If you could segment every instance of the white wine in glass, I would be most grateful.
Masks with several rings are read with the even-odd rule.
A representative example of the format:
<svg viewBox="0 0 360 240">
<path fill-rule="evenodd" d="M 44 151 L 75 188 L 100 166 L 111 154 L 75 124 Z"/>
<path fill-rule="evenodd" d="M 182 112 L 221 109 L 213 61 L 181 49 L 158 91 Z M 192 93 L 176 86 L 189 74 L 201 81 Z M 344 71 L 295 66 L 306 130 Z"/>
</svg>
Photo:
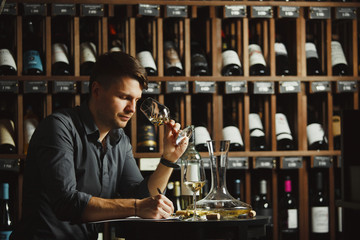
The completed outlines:
<svg viewBox="0 0 360 240">
<path fill-rule="evenodd" d="M 204 168 L 203 161 L 202 159 L 198 159 L 194 160 L 185 160 L 184 177 L 183 176 L 184 185 L 187 187 L 193 192 L 193 202 L 194 210 L 193 217 L 186 220 L 191 221 L 198 221 L 202 219 L 196 214 L 196 194 L 205 184 L 206 177 Z"/>
<path fill-rule="evenodd" d="M 161 125 L 166 124 L 171 127 L 171 129 L 174 135 L 176 135 L 175 129 L 170 125 L 170 110 L 164 105 L 160 103 L 154 99 L 150 97 L 147 97 L 143 102 L 140 107 L 140 109 L 148 119 L 150 122 L 156 126 L 160 126 Z M 181 141 L 182 139 L 186 137 L 190 138 L 191 134 L 192 134 L 192 130 L 190 126 L 189 126 L 179 132 L 176 142 L 177 146 Z"/>
</svg>

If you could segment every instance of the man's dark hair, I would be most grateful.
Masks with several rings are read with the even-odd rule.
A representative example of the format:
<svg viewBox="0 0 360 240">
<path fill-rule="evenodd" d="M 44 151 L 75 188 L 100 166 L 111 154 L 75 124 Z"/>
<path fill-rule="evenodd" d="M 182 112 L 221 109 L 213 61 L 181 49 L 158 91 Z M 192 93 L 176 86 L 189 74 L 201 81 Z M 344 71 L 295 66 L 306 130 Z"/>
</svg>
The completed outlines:
<svg viewBox="0 0 360 240">
<path fill-rule="evenodd" d="M 90 91 L 90 97 L 91 95 L 91 88 L 94 81 L 97 81 L 101 86 L 105 88 L 109 88 L 113 83 L 120 80 L 124 77 L 129 77 L 135 79 L 139 82 L 142 89 L 147 89 L 148 85 L 148 81 L 145 69 L 141 65 L 139 61 L 135 58 L 125 53 L 121 52 L 109 52 L 98 56 L 98 57 L 90 75 L 90 81 L 89 85 Z"/>
</svg>

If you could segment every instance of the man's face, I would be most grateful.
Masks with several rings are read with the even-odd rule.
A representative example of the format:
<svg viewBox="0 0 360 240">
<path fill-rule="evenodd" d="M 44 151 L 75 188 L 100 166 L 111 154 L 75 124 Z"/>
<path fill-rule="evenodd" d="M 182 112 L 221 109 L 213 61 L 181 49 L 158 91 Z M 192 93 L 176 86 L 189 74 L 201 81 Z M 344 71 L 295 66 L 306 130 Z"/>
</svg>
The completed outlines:
<svg viewBox="0 0 360 240">
<path fill-rule="evenodd" d="M 120 128 L 124 128 L 134 113 L 135 113 L 137 101 L 141 98 L 142 90 L 140 84 L 137 80 L 128 77 L 124 77 L 122 81 L 118 81 L 110 86 L 108 89 L 105 89 L 97 83 L 98 87 L 98 92 L 95 98 L 97 108 L 96 109 L 96 116 L 99 123 L 106 127 L 111 129 Z"/>
</svg>

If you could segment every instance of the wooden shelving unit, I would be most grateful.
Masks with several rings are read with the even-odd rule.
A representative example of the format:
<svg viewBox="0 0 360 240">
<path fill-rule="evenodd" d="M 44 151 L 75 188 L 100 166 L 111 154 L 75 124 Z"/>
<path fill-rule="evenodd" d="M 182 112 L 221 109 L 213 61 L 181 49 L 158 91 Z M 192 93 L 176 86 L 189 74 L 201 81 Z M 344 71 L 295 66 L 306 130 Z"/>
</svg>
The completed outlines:
<svg viewBox="0 0 360 240">
<path fill-rule="evenodd" d="M 18 71 L 17 76 L 0 76 L 0 83 L 15 84 L 16 91 L 0 90 L 0 96 L 9 96 L 14 99 L 16 108 L 15 115 L 17 154 L 0 154 L 0 159 L 20 159 L 21 166 L 18 171 L 17 194 L 17 213 L 21 214 L 22 168 L 26 156 L 24 152 L 23 120 L 27 94 L 23 91 L 26 82 L 44 81 L 49 89 L 44 93 L 35 93 L 42 96 L 44 103 L 43 117 L 52 113 L 55 95 L 63 93 L 54 93 L 51 86 L 57 82 L 64 81 L 76 84 L 75 92 L 63 92 L 71 99 L 72 105 L 79 105 L 87 91 L 82 85 L 89 80 L 89 76 L 80 76 L 80 22 L 83 17 L 79 12 L 83 4 L 103 4 L 103 16 L 97 17 L 98 37 L 97 54 L 108 52 L 108 21 L 118 15 L 116 9 L 121 8 L 126 15 L 121 18 L 125 27 L 123 34 L 127 53 L 136 56 L 136 20 L 141 17 L 138 13 L 138 4 L 159 5 L 160 16 L 151 18 L 151 27 L 154 31 L 153 40 L 153 53 L 158 69 L 158 76 L 149 78 L 150 82 L 161 83 L 161 94 L 153 94 L 161 103 L 166 103 L 166 97 L 173 94 L 166 92 L 164 85 L 168 82 L 189 81 L 189 91 L 173 95 L 180 97 L 180 122 L 182 126 L 190 125 L 195 117 L 191 110 L 197 104 L 196 97 L 206 95 L 208 100 L 206 107 L 209 111 L 207 115 L 210 133 L 213 139 L 220 140 L 223 126 L 223 102 L 225 94 L 223 88 L 225 82 L 246 81 L 248 91 L 231 95 L 238 98 L 237 110 L 239 127 L 244 141 L 245 151 L 229 153 L 230 158 L 243 157 L 247 159 L 247 168 L 239 170 L 239 174 L 244 171 L 244 200 L 250 204 L 253 185 L 258 184 L 251 178 L 251 174 L 262 168 L 256 166 L 257 159 L 263 157 L 273 158 L 276 163 L 273 167 L 265 169 L 270 175 L 270 195 L 274 205 L 274 239 L 278 239 L 279 234 L 278 223 L 278 206 L 280 174 L 288 170 L 283 164 L 284 157 L 300 157 L 303 167 L 293 169 L 298 176 L 296 189 L 299 203 L 299 233 L 302 240 L 308 239 L 310 231 L 309 182 L 309 172 L 316 168 L 316 156 L 328 156 L 331 162 L 326 168 L 328 173 L 327 186 L 330 203 L 330 239 L 334 240 L 336 235 L 335 192 L 335 172 L 339 167 L 336 163 L 342 151 L 334 149 L 332 126 L 333 106 L 346 104 L 342 94 L 346 94 L 346 100 L 352 104 L 346 108 L 359 109 L 359 91 L 357 85 L 360 80 L 359 71 L 359 18 L 335 19 L 335 12 L 338 7 L 355 9 L 359 13 L 360 3 L 354 2 L 347 3 L 294 1 L 290 2 L 270 1 L 158 1 L 103 0 L 93 1 L 85 0 L 76 2 L 76 14 L 70 17 L 71 34 L 70 58 L 73 65 L 73 76 L 51 76 L 51 23 L 52 17 L 51 4 L 70 3 L 66 0 L 50 1 L 10 1 L 6 3 L 14 3 L 18 12 L 9 18 L 15 22 L 15 55 Z M 30 76 L 22 75 L 23 34 L 22 29 L 24 3 L 45 3 L 47 11 L 43 17 L 43 59 L 45 67 L 45 76 Z M 322 93 L 325 106 L 324 126 L 329 142 L 329 151 L 308 151 L 306 130 L 307 120 L 307 105 L 312 94 L 311 84 L 315 82 L 329 82 L 330 89 Z M 295 122 L 292 130 L 297 141 L 296 151 L 276 151 L 275 115 L 277 106 L 282 99 L 279 86 L 282 82 L 299 81 L 299 91 L 288 95 L 293 105 Z M 179 5 L 188 7 L 188 16 L 175 18 L 178 29 L 179 51 L 185 71 L 185 76 L 178 77 L 164 76 L 163 43 L 166 33 L 163 24 L 171 18 L 164 15 L 167 5 Z M 270 82 L 274 84 L 274 93 L 268 94 L 264 98 L 264 123 L 269 150 L 261 152 L 250 151 L 250 139 L 248 114 L 250 113 L 250 103 L 254 97 L 253 88 L 257 82 Z M 192 34 L 191 22 L 201 18 L 200 12 L 207 17 L 203 19 L 206 35 L 205 48 L 212 72 L 211 76 L 191 76 L 191 59 L 190 46 Z M 230 33 L 234 35 L 245 76 L 231 77 L 221 76 L 221 33 L 223 24 L 230 25 Z M 332 76 L 331 53 L 332 24 L 338 21 L 352 31 L 347 32 L 345 53 L 353 74 L 344 77 Z M 295 74 L 291 76 L 276 76 L 274 43 L 276 39 L 277 27 L 286 24 L 295 41 L 289 45 Z M 325 76 L 307 76 L 305 48 L 307 23 L 320 25 L 321 33 L 317 33 L 322 39 L 319 54 Z M 250 42 L 249 30 L 255 27 L 261 29 L 260 33 L 263 41 L 263 52 L 270 71 L 269 76 L 249 76 L 249 55 L 247 49 Z M 247 10 L 246 17 L 229 18 L 223 15 L 225 6 L 243 5 Z M 309 18 L 310 7 L 325 7 L 331 10 L 330 18 L 318 19 Z M 273 12 L 272 17 L 266 18 L 251 17 L 251 9 L 257 6 L 270 6 Z M 298 18 L 279 18 L 277 14 L 282 6 L 299 7 Z M 199 82 L 215 82 L 215 92 L 195 92 L 193 88 Z M 159 141 L 159 152 L 147 153 L 134 152 L 135 158 L 159 158 L 164 144 Z M 343 92 L 336 90 L 340 82 L 355 83 L 356 89 Z M 132 120 L 129 130 L 132 143 L 136 147 L 136 115 Z M 159 140 L 163 135 L 163 128 L 158 129 Z M 207 153 L 200 153 L 204 158 L 208 157 Z M 297 29 L 291 31 L 291 26 Z"/>
</svg>

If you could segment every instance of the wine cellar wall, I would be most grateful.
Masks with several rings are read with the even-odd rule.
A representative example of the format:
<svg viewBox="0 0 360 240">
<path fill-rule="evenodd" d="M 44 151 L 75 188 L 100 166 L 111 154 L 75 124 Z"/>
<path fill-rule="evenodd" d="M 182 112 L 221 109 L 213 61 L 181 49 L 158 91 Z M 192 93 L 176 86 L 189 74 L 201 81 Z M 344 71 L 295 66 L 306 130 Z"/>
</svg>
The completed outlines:
<svg viewBox="0 0 360 240">
<path fill-rule="evenodd" d="M 184 126 L 195 125 L 195 148 L 205 160 L 209 157 L 205 140 L 231 139 L 227 180 L 228 189 L 232 195 L 252 205 L 256 212 L 271 216 L 270 230 L 274 239 L 342 239 L 341 225 L 342 218 L 335 201 L 341 199 L 340 173 L 341 169 L 341 110 L 359 110 L 359 43 L 360 39 L 359 12 L 360 4 L 355 1 L 238 1 L 150 1 L 98 1 L 95 5 L 93 0 L 75 4 L 47 1 L 7 1 L 0 18 L 0 183 L 8 183 L 15 225 L 21 214 L 22 174 L 29 140 L 38 123 L 47 116 L 61 108 L 79 105 L 87 98 L 89 90 L 89 75 L 98 55 L 111 51 L 123 51 L 139 59 L 149 75 L 149 89 L 143 92 L 143 98 L 151 96 L 171 109 L 171 117 Z M 153 125 L 138 111 L 125 130 L 130 140 L 141 171 L 146 175 L 153 170 L 160 158 L 163 146 L 164 127 Z M 179 188 L 180 170 L 175 170 L 170 180 L 177 189 L 169 188 L 167 195 L 171 198 L 180 196 L 183 206 L 190 197 Z M 288 217 L 287 209 L 297 209 L 291 224 L 284 222 Z M 316 211 L 329 216 L 318 220 L 313 216 Z M 208 185 L 201 194 L 206 194 Z"/>
</svg>

